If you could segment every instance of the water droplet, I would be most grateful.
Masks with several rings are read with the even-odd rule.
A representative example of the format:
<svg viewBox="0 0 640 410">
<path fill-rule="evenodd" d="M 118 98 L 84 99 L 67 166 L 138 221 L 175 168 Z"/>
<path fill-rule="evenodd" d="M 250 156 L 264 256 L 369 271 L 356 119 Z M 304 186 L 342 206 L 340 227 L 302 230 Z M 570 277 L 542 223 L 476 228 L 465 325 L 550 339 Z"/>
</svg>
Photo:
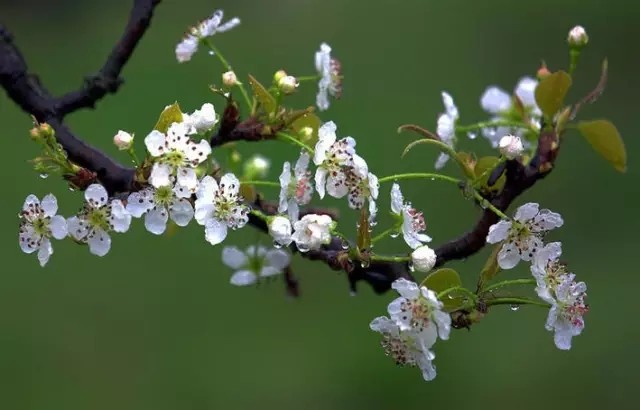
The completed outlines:
<svg viewBox="0 0 640 410">
<path fill-rule="evenodd" d="M 454 297 L 450 292 L 447 296 L 447 298 L 451 300 L 455 298 Z"/>
<path fill-rule="evenodd" d="M 414 272 L 415 270 L 415 268 L 412 262 L 409 262 L 408 267 L 410 272 Z"/>
<path fill-rule="evenodd" d="M 520 306 L 521 305 L 515 304 L 511 304 L 510 306 L 510 310 L 515 311 L 519 310 Z"/>
<path fill-rule="evenodd" d="M 72 186 L 70 186 L 68 187 L 69 191 L 74 192 L 76 191 L 76 188 Z"/>
<path fill-rule="evenodd" d="M 360 263 L 361 267 L 366 269 L 367 268 L 370 266 L 370 261 L 368 260 L 361 260 Z"/>
<path fill-rule="evenodd" d="M 345 240 L 342 240 L 341 246 L 343 250 L 348 250 L 350 246 L 349 247 L 349 243 Z"/>
<path fill-rule="evenodd" d="M 401 234 L 397 231 L 394 231 L 390 233 L 390 237 L 395 239 L 396 238 Z"/>
<path fill-rule="evenodd" d="M 468 134 L 467 134 L 469 139 L 473 139 L 472 140 L 477 138 L 477 133 L 472 132 L 468 132 Z"/>
<path fill-rule="evenodd" d="M 212 50 L 211 50 L 207 53 L 211 56 L 215 55 L 215 52 Z"/>
<path fill-rule="evenodd" d="M 349 293 L 350 296 L 353 297 L 357 296 L 357 292 L 352 290 Z"/>
<path fill-rule="evenodd" d="M 49 175 L 46 173 L 42 173 L 38 176 L 40 176 L 40 178 L 44 179 L 48 178 Z"/>
<path fill-rule="evenodd" d="M 431 177 L 430 179 L 431 181 L 435 181 L 435 177 Z"/>
<path fill-rule="evenodd" d="M 308 245 L 300 243 L 301 244 L 297 244 L 297 249 L 302 253 L 308 252 L 310 249 Z"/>
<path fill-rule="evenodd" d="M 374 219 L 369 221 L 369 225 L 372 227 L 374 227 L 379 223 Z"/>
<path fill-rule="evenodd" d="M 279 249 L 280 249 L 284 246 L 282 244 L 276 241 L 274 241 L 273 244 L 274 248 Z"/>
</svg>

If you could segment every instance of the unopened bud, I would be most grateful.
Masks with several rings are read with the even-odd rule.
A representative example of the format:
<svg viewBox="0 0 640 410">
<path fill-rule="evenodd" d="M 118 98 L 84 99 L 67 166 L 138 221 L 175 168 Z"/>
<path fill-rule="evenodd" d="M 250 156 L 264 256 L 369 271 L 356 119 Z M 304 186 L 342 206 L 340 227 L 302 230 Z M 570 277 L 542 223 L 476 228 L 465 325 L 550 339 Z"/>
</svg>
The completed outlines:
<svg viewBox="0 0 640 410">
<path fill-rule="evenodd" d="M 134 136 L 125 131 L 119 130 L 117 134 L 113 138 L 114 145 L 120 150 L 123 151 L 127 150 L 131 148 L 133 142 Z"/>
<path fill-rule="evenodd" d="M 280 80 L 288 75 L 285 70 L 278 70 L 274 75 L 273 79 L 275 84 L 279 84 Z"/>
<path fill-rule="evenodd" d="M 517 158 L 521 156 L 524 149 L 523 144 L 520 137 L 512 135 L 507 135 L 502 137 L 499 143 L 499 150 L 505 157 L 509 159 L 513 159 Z"/>
<path fill-rule="evenodd" d="M 292 227 L 290 222 L 288 218 L 281 216 L 276 216 L 270 221 L 269 226 L 269 233 L 277 244 L 281 246 L 288 246 L 292 241 Z"/>
<path fill-rule="evenodd" d="M 266 158 L 259 155 L 255 155 L 245 162 L 244 167 L 244 173 L 246 179 L 251 180 L 265 178 L 270 168 L 270 161 Z"/>
<path fill-rule="evenodd" d="M 420 272 L 429 272 L 435 265 L 437 257 L 433 249 L 426 245 L 423 245 L 414 250 L 411 254 L 411 257 L 414 269 Z"/>
<path fill-rule="evenodd" d="M 299 84 L 296 78 L 292 76 L 286 76 L 281 78 L 278 82 L 278 86 L 281 91 L 285 94 L 291 94 L 295 91 Z"/>
<path fill-rule="evenodd" d="M 30 130 L 30 136 L 34 141 L 47 142 L 50 138 L 54 137 L 54 131 L 52 127 L 46 123 L 42 123 L 40 124 L 36 124 L 36 126 Z"/>
<path fill-rule="evenodd" d="M 228 71 L 222 74 L 222 80 L 223 84 L 227 87 L 232 87 L 240 84 L 234 71 Z"/>
<path fill-rule="evenodd" d="M 537 74 L 537 79 L 540 81 L 550 75 L 551 73 L 546 65 L 547 64 L 543 61 L 541 64 L 541 67 L 538 69 Z"/>
<path fill-rule="evenodd" d="M 588 42 L 588 36 L 584 27 L 578 25 L 573 28 L 569 31 L 567 40 L 570 46 L 576 48 L 581 48 L 585 46 Z"/>
</svg>

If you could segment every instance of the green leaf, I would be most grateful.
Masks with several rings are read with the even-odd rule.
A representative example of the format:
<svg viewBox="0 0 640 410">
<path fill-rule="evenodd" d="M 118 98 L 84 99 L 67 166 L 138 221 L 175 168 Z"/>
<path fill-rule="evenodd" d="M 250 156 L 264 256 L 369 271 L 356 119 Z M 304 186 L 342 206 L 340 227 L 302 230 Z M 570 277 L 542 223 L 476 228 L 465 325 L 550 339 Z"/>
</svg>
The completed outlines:
<svg viewBox="0 0 640 410">
<path fill-rule="evenodd" d="M 183 122 L 183 116 L 180 108 L 177 102 L 171 105 L 166 107 L 162 112 L 154 128 L 154 129 L 159 131 L 163 133 L 166 133 L 170 125 L 176 122 Z"/>
<path fill-rule="evenodd" d="M 625 172 L 627 164 L 626 151 L 624 143 L 617 129 L 614 124 L 607 120 L 595 120 L 579 122 L 577 126 L 578 129 L 591 145 L 597 153 L 612 164 L 615 169 L 620 172 Z"/>
<path fill-rule="evenodd" d="M 448 268 L 443 268 L 435 271 L 430 274 L 421 282 L 420 286 L 425 286 L 437 294 L 451 288 L 462 287 L 462 282 L 459 275 L 455 270 Z M 452 292 L 445 296 L 442 301 L 446 309 L 452 310 L 458 308 L 464 303 L 464 299 L 461 293 Z"/>
<path fill-rule="evenodd" d="M 500 269 L 497 260 L 497 256 L 499 252 L 502 247 L 502 244 L 498 244 L 498 245 L 494 247 L 483 268 L 480 277 L 478 286 L 481 290 L 485 284 L 496 276 Z"/>
<path fill-rule="evenodd" d="M 572 80 L 570 75 L 563 71 L 557 71 L 544 78 L 537 86 L 535 92 L 535 99 L 537 104 L 548 119 L 552 119 L 557 112 L 562 108 L 567 93 L 572 83 Z"/>
<path fill-rule="evenodd" d="M 277 104 L 275 99 L 260 82 L 257 81 L 253 76 L 249 75 L 249 82 L 253 91 L 254 96 L 266 114 L 274 113 L 277 107 Z"/>
<path fill-rule="evenodd" d="M 487 157 L 482 157 L 477 160 L 474 170 L 476 181 L 482 187 L 488 190 L 500 190 L 504 185 L 506 178 L 504 174 L 500 176 L 494 185 L 488 187 L 488 180 L 491 176 L 493 169 L 499 164 L 500 160 L 498 157 L 492 156 L 485 156 Z"/>
<path fill-rule="evenodd" d="M 306 113 L 295 120 L 291 123 L 290 128 L 294 131 L 296 136 L 303 142 L 308 145 L 314 146 L 318 139 L 318 130 L 321 125 L 321 121 L 319 117 L 313 113 Z M 307 137 L 303 137 L 301 131 L 307 127 L 312 129 L 311 135 Z"/>
</svg>

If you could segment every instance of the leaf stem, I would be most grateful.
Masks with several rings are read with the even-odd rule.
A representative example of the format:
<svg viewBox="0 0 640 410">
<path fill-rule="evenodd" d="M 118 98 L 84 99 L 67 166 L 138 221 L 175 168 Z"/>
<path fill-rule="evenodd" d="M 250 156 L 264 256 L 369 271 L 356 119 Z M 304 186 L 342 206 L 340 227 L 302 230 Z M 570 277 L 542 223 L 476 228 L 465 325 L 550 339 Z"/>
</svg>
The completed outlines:
<svg viewBox="0 0 640 410">
<path fill-rule="evenodd" d="M 376 255 L 372 255 L 370 259 L 371 261 L 386 262 L 408 262 L 412 259 L 411 258 L 410 256 L 394 256 Z"/>
<path fill-rule="evenodd" d="M 489 299 L 485 302 L 487 306 L 502 305 L 531 305 L 544 307 L 548 309 L 551 305 L 547 303 L 526 298 L 512 297 L 506 297 L 504 298 L 499 298 Z"/>
<path fill-rule="evenodd" d="M 428 179 L 433 180 L 437 179 L 453 183 L 454 184 L 460 184 L 462 181 L 456 178 L 445 175 L 434 173 L 406 173 L 402 174 L 397 174 L 379 178 L 379 183 L 381 183 L 404 179 Z"/>
<path fill-rule="evenodd" d="M 270 181 L 250 180 L 244 180 L 246 181 L 241 181 L 241 184 L 246 185 L 265 186 L 276 187 L 280 187 L 280 185 L 278 182 Z"/>
<path fill-rule="evenodd" d="M 290 142 L 307 151 L 312 154 L 313 154 L 314 150 L 310 147 L 289 134 L 286 133 L 281 131 L 276 132 L 276 136 L 285 141 Z"/>
<path fill-rule="evenodd" d="M 481 291 L 488 292 L 498 288 L 515 285 L 520 285 L 537 284 L 536 280 L 528 278 L 526 279 L 520 279 L 506 280 L 492 284 L 486 287 Z"/>
<path fill-rule="evenodd" d="M 398 229 L 399 228 L 396 226 L 389 228 L 371 239 L 371 243 L 374 244 L 379 241 L 385 238 L 385 237 L 398 230 Z"/>
</svg>

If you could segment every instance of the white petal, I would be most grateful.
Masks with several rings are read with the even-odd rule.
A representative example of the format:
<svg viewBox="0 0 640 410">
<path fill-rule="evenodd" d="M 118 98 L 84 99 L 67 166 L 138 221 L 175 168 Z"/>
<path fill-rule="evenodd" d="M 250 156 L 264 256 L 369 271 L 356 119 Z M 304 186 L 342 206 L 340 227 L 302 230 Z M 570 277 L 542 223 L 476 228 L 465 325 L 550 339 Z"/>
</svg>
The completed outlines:
<svg viewBox="0 0 640 410">
<path fill-rule="evenodd" d="M 435 319 L 436 324 L 438 328 L 438 333 L 439 337 L 443 340 L 447 340 L 449 338 L 451 327 L 451 316 L 447 313 L 437 309 L 434 313 Z"/>
<path fill-rule="evenodd" d="M 182 63 L 190 60 L 193 54 L 197 51 L 199 40 L 195 37 L 191 35 L 187 35 L 182 41 L 178 43 L 175 50 L 176 58 L 178 62 Z"/>
<path fill-rule="evenodd" d="M 282 273 L 282 269 L 278 269 L 274 267 L 270 266 L 264 266 L 260 271 L 259 276 L 262 277 L 269 277 L 278 275 Z"/>
<path fill-rule="evenodd" d="M 235 17 L 220 25 L 216 30 L 216 32 L 220 33 L 228 31 L 234 28 L 240 24 L 240 19 L 236 17 Z"/>
<path fill-rule="evenodd" d="M 416 283 L 403 278 L 401 278 L 396 280 L 392 283 L 391 287 L 398 292 L 400 296 L 409 299 L 416 299 L 420 294 L 420 289 Z"/>
<path fill-rule="evenodd" d="M 538 81 L 530 77 L 524 77 L 519 80 L 515 90 L 515 93 L 521 101 L 525 107 L 538 108 L 535 100 L 535 90 L 537 87 Z"/>
<path fill-rule="evenodd" d="M 53 252 L 53 249 L 50 240 L 47 238 L 43 238 L 37 256 L 41 267 L 44 267 L 48 261 Z"/>
<path fill-rule="evenodd" d="M 182 227 L 187 226 L 189 222 L 193 219 L 194 215 L 194 210 L 190 202 L 186 199 L 178 199 L 174 200 L 169 210 L 170 216 L 171 218 L 177 225 Z"/>
<path fill-rule="evenodd" d="M 165 135 L 161 132 L 157 130 L 152 130 L 145 138 L 145 143 L 147 150 L 151 156 L 156 157 L 160 156 L 164 153 Z"/>
<path fill-rule="evenodd" d="M 110 221 L 113 227 L 113 231 L 121 233 L 128 231 L 131 221 L 131 215 L 126 210 L 122 202 L 116 199 L 112 201 L 111 217 Z"/>
<path fill-rule="evenodd" d="M 139 218 L 150 209 L 154 207 L 152 201 L 153 195 L 151 190 L 146 189 L 130 194 L 127 200 L 126 210 L 134 217 Z"/>
<path fill-rule="evenodd" d="M 321 126 L 318 131 L 318 136 L 319 138 L 316 144 L 314 152 L 314 164 L 319 165 L 323 163 L 326 158 L 326 154 L 329 149 L 337 139 L 336 133 L 337 127 L 333 121 L 329 121 Z"/>
<path fill-rule="evenodd" d="M 199 164 L 203 162 L 208 158 L 211 153 L 211 148 L 207 140 L 203 139 L 197 143 L 191 142 L 185 149 L 185 153 L 189 161 Z"/>
<path fill-rule="evenodd" d="M 67 223 L 63 216 L 56 215 L 51 218 L 49 225 L 50 230 L 51 234 L 54 238 L 59 240 L 64 239 L 68 234 Z"/>
<path fill-rule="evenodd" d="M 481 98 L 481 105 L 484 110 L 492 114 L 499 114 L 504 112 L 510 109 L 512 102 L 511 97 L 508 93 L 501 89 L 495 86 L 491 86 L 485 90 Z"/>
<path fill-rule="evenodd" d="M 22 251 L 28 254 L 35 252 L 37 248 L 36 244 L 39 239 L 40 241 L 40 235 L 36 234 L 34 229 L 32 225 L 24 225 L 20 228 L 24 231 L 19 233 L 19 244 Z"/>
<path fill-rule="evenodd" d="M 41 203 L 41 206 L 45 214 L 45 216 L 51 217 L 57 214 L 58 208 L 57 200 L 55 196 L 51 194 L 47 194 L 43 199 Z"/>
<path fill-rule="evenodd" d="M 295 170 L 294 168 L 295 176 L 298 178 L 305 176 L 309 164 L 310 158 L 309 154 L 306 152 L 302 152 L 295 165 Z"/>
<path fill-rule="evenodd" d="M 362 179 L 366 179 L 369 173 L 368 170 L 368 166 L 366 162 L 363 158 L 356 154 L 354 154 L 352 158 L 352 166 L 354 171 L 356 175 Z"/>
<path fill-rule="evenodd" d="M 190 190 L 194 190 L 198 187 L 198 182 L 195 170 L 193 168 L 185 167 L 179 167 L 177 171 L 177 181 L 179 185 L 184 187 Z"/>
<path fill-rule="evenodd" d="M 92 184 L 85 190 L 85 199 L 91 206 L 95 208 L 99 208 L 107 204 L 108 198 L 108 194 L 106 190 L 102 185 L 98 184 Z"/>
<path fill-rule="evenodd" d="M 166 209 L 162 206 L 151 210 L 145 215 L 144 224 L 147 231 L 156 235 L 160 235 L 165 232 L 168 219 L 168 213 Z"/>
<path fill-rule="evenodd" d="M 279 249 L 274 249 L 266 252 L 265 258 L 266 262 L 271 266 L 281 271 L 285 268 L 290 265 L 290 255 L 286 251 Z"/>
<path fill-rule="evenodd" d="M 213 245 L 219 244 L 226 238 L 228 229 L 226 225 L 222 222 L 213 218 L 206 221 L 205 228 L 205 237 L 208 242 Z"/>
<path fill-rule="evenodd" d="M 299 206 L 295 200 L 296 199 L 292 199 L 288 201 L 287 209 L 288 211 L 289 220 L 294 222 L 298 220 L 299 218 Z"/>
<path fill-rule="evenodd" d="M 257 276 L 255 273 L 248 270 L 242 270 L 234 273 L 230 280 L 230 284 L 238 286 L 246 286 L 254 284 L 257 280 Z"/>
<path fill-rule="evenodd" d="M 504 240 L 508 237 L 510 229 L 511 229 L 512 223 L 508 221 L 501 220 L 496 224 L 492 225 L 489 229 L 488 236 L 487 234 L 486 242 L 492 244 L 498 243 Z"/>
<path fill-rule="evenodd" d="M 201 199 L 197 199 L 195 202 L 195 218 L 198 224 L 205 225 L 208 220 L 212 218 L 215 210 L 214 203 Z"/>
<path fill-rule="evenodd" d="M 246 254 L 238 248 L 234 246 L 226 246 L 222 252 L 222 262 L 229 267 L 233 269 L 239 269 L 248 265 L 249 260 Z"/>
<path fill-rule="evenodd" d="M 503 269 L 512 269 L 518 264 L 520 260 L 520 256 L 518 250 L 514 244 L 510 242 L 504 244 L 498 254 L 497 260 L 499 266 Z"/>
<path fill-rule="evenodd" d="M 322 168 L 317 168 L 315 174 L 315 179 L 316 191 L 317 191 L 320 198 L 320 199 L 324 199 L 325 193 L 326 180 L 328 172 L 326 169 Z"/>
<path fill-rule="evenodd" d="M 388 318 L 383 316 L 384 317 L 378 317 L 372 320 L 370 324 L 370 329 L 377 332 L 389 334 L 394 335 L 398 333 L 399 329 L 395 322 Z"/>
<path fill-rule="evenodd" d="M 86 237 L 88 233 L 87 222 L 84 220 L 82 220 L 76 216 L 74 216 L 67 219 L 67 228 L 68 232 L 74 239 L 78 240 L 82 240 Z"/>
<path fill-rule="evenodd" d="M 281 189 L 279 197 L 279 205 L 278 212 L 281 213 L 287 211 L 288 191 L 288 187 L 291 180 L 290 163 L 286 161 L 283 165 L 283 169 L 281 174 L 279 178 Z"/>
<path fill-rule="evenodd" d="M 111 239 L 108 233 L 101 229 L 96 229 L 93 235 L 88 239 L 88 243 L 90 251 L 93 254 L 100 257 L 104 256 L 109 252 L 111 244 Z"/>
<path fill-rule="evenodd" d="M 367 178 L 368 178 L 368 182 L 370 197 L 374 200 L 378 198 L 379 192 L 379 185 L 380 187 L 379 181 L 377 176 L 370 172 L 369 171 Z"/>
<path fill-rule="evenodd" d="M 563 226 L 563 219 L 560 214 L 544 209 L 535 217 L 534 222 L 537 222 L 540 227 L 543 231 L 546 231 Z"/>
<path fill-rule="evenodd" d="M 23 210 L 25 211 L 29 211 L 31 207 L 35 207 L 35 206 L 40 204 L 40 202 L 37 196 L 32 194 L 31 194 L 26 197 L 26 198 L 23 205 Z"/>
<path fill-rule="evenodd" d="M 236 200 L 239 192 L 240 184 L 239 180 L 235 175 L 231 173 L 227 173 L 221 177 L 219 185 L 225 197 L 230 200 Z"/>
<path fill-rule="evenodd" d="M 332 172 L 328 176 L 326 186 L 327 193 L 331 196 L 335 198 L 341 198 L 348 194 L 349 188 L 346 182 L 346 176 L 341 172 L 337 172 L 335 176 Z"/>
<path fill-rule="evenodd" d="M 533 218 L 538 214 L 539 210 L 539 204 L 535 203 L 526 203 L 518 208 L 515 214 L 514 219 L 520 222 L 525 222 Z"/>
<path fill-rule="evenodd" d="M 206 176 L 201 179 L 198 188 L 196 192 L 196 196 L 198 199 L 202 199 L 207 201 L 212 202 L 215 195 L 219 189 L 217 181 L 212 176 Z"/>
<path fill-rule="evenodd" d="M 446 112 L 448 116 L 454 119 L 456 119 L 459 117 L 459 113 L 451 95 L 444 91 L 441 93 Z"/>
<path fill-rule="evenodd" d="M 402 211 L 404 199 L 399 186 L 397 183 L 393 183 L 391 191 L 391 209 L 393 213 L 400 215 Z"/>
<path fill-rule="evenodd" d="M 435 163 L 434 168 L 438 170 L 443 168 L 445 166 L 449 159 L 449 155 L 444 153 L 440 153 Z"/>
<path fill-rule="evenodd" d="M 417 362 L 418 366 L 422 372 L 423 377 L 425 381 L 430 381 L 436 378 L 436 370 L 431 360 L 429 360 L 425 357 L 421 357 Z"/>
<path fill-rule="evenodd" d="M 170 166 L 166 164 L 154 163 L 152 169 L 151 174 L 149 178 L 149 183 L 153 186 L 157 188 L 171 184 L 170 176 L 172 171 Z"/>
</svg>

